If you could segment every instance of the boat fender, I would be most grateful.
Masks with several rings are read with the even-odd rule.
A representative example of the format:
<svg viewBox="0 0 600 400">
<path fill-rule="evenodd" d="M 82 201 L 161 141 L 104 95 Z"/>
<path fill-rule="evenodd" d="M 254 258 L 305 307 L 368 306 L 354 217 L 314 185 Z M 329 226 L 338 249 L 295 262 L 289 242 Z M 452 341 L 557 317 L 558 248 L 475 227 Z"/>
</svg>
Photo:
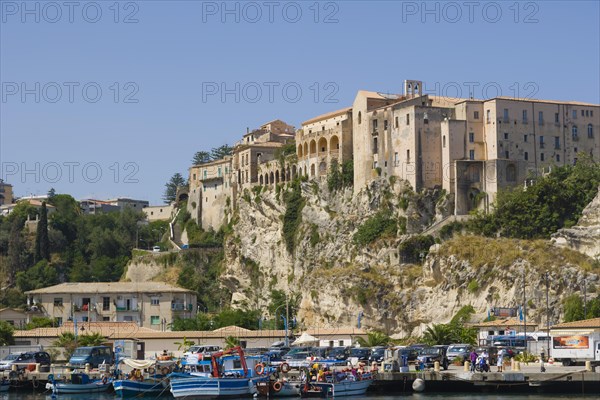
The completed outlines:
<svg viewBox="0 0 600 400">
<path fill-rule="evenodd" d="M 164 375 L 168 375 L 169 371 L 170 370 L 166 367 L 162 367 L 161 370 L 161 374 Z"/>
<path fill-rule="evenodd" d="M 276 380 L 273 384 L 273 390 L 276 392 L 280 392 L 282 388 L 282 386 L 281 382 L 277 381 Z"/>
<path fill-rule="evenodd" d="M 150 374 L 154 374 L 155 372 L 155 368 L 153 367 L 149 367 L 148 369 L 148 373 Z"/>
<path fill-rule="evenodd" d="M 288 363 L 284 362 L 285 363 L 282 363 L 280 367 L 282 372 L 285 373 L 289 372 L 290 371 L 290 367 Z"/>
<path fill-rule="evenodd" d="M 255 365 L 255 372 L 259 375 L 263 375 L 265 368 L 264 364 L 260 363 L 259 363 Z"/>
<path fill-rule="evenodd" d="M 102 384 L 106 384 L 108 381 L 108 379 L 106 375 L 104 375 L 102 379 Z"/>
<path fill-rule="evenodd" d="M 412 387 L 415 392 L 423 392 L 425 388 L 425 382 L 423 379 L 417 378 L 413 383 Z"/>
</svg>

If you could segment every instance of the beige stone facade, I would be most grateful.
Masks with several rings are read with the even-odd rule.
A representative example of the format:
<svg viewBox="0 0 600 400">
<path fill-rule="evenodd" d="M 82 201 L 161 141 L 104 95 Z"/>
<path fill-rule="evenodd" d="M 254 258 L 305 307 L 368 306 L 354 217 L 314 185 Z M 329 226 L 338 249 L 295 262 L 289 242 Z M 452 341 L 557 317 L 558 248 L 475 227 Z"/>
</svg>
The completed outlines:
<svg viewBox="0 0 600 400">
<path fill-rule="evenodd" d="M 13 192 L 12 185 L 9 184 L 0 179 L 0 206 L 13 203 Z"/>
<path fill-rule="evenodd" d="M 28 315 L 25 311 L 17 309 L 11 308 L 2 308 L 0 311 L 0 320 L 5 321 L 14 326 L 18 328 L 23 328 L 29 320 Z"/>
<path fill-rule="evenodd" d="M 88 322 L 102 321 L 125 322 L 135 322 L 142 326 L 158 330 L 167 330 L 176 317 L 189 318 L 195 316 L 197 309 L 197 297 L 194 292 L 162 283 L 154 282 L 87 282 L 85 283 L 66 283 L 26 292 L 28 299 L 28 305 L 37 307 L 45 316 L 58 319 L 59 324 L 69 321 Z"/>
<path fill-rule="evenodd" d="M 149 222 L 166 220 L 170 220 L 173 218 L 173 214 L 175 210 L 173 203 L 168 205 L 150 206 L 146 207 L 142 210 L 146 216 L 146 218 Z"/>
<path fill-rule="evenodd" d="M 312 178 L 321 178 L 326 176 L 334 161 L 339 165 L 348 160 L 352 160 L 352 108 L 345 108 L 305 121 L 302 125 L 302 129 L 296 133 L 296 152 L 298 160 L 297 167 L 300 174 Z"/>
</svg>

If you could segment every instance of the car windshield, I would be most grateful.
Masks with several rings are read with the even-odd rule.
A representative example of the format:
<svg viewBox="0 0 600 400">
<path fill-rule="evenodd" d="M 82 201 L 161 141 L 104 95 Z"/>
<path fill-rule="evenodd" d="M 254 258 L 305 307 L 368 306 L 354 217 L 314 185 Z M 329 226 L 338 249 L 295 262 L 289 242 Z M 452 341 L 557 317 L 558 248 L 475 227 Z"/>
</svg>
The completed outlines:
<svg viewBox="0 0 600 400">
<path fill-rule="evenodd" d="M 298 353 L 305 352 L 307 351 L 307 348 L 295 348 L 291 350 L 286 354 L 289 355 L 294 355 Z"/>
<path fill-rule="evenodd" d="M 12 353 L 14 354 L 10 354 L 5 358 L 1 361 L 9 361 L 16 360 L 19 356 L 19 354 Z"/>
<path fill-rule="evenodd" d="M 451 346 L 448 348 L 448 352 L 465 352 L 467 350 L 466 347 L 462 346 Z"/>
<path fill-rule="evenodd" d="M 439 354 L 439 349 L 435 348 L 425 348 L 421 350 L 419 354 L 424 355 L 435 355 Z"/>
<path fill-rule="evenodd" d="M 367 349 L 366 349 L 355 348 L 351 350 L 350 355 L 352 357 L 361 357 L 365 356 L 369 354 L 369 350 Z"/>
<path fill-rule="evenodd" d="M 373 349 L 372 355 L 379 356 L 384 354 L 385 350 L 384 348 L 379 348 L 374 350 Z"/>
<path fill-rule="evenodd" d="M 73 356 L 86 356 L 90 354 L 92 349 L 88 348 L 79 348 L 74 351 Z"/>
</svg>

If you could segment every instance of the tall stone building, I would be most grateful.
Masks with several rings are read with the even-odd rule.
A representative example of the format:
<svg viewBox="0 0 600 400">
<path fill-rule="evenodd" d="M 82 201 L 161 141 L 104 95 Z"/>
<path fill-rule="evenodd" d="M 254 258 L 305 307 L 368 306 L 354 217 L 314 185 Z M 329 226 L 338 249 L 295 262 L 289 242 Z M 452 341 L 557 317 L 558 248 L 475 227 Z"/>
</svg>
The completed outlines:
<svg viewBox="0 0 600 400">
<path fill-rule="evenodd" d="M 0 181 L 0 205 L 12 204 L 14 200 L 13 197 L 13 192 L 12 185 L 4 182 L 1 178 Z"/>
</svg>

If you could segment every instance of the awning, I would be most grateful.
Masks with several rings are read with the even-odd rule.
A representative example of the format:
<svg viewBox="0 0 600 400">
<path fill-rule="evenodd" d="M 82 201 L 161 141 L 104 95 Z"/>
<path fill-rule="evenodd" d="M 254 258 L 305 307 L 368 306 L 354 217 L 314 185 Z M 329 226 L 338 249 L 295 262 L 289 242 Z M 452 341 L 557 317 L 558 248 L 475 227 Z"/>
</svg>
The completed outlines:
<svg viewBox="0 0 600 400">
<path fill-rule="evenodd" d="M 292 345 L 296 345 L 313 344 L 319 341 L 319 339 L 311 335 L 306 332 L 304 332 L 304 333 L 292 343 Z"/>
<path fill-rule="evenodd" d="M 151 360 L 137 360 L 129 358 L 125 358 L 120 361 L 132 368 L 141 369 L 146 369 L 152 366 L 155 362 Z"/>
</svg>

